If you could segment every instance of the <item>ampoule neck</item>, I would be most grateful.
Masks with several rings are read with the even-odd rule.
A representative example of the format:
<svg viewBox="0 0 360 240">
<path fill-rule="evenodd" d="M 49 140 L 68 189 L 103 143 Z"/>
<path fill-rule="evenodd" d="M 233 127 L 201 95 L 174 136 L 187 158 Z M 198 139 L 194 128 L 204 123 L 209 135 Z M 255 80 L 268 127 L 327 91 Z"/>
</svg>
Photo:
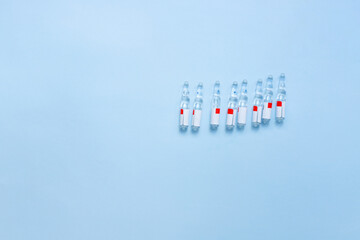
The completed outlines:
<svg viewBox="0 0 360 240">
<path fill-rule="evenodd" d="M 196 97 L 198 98 L 202 98 L 203 92 L 203 84 L 201 83 L 199 83 L 197 87 Z"/>
<path fill-rule="evenodd" d="M 258 95 L 262 95 L 263 90 L 262 89 L 262 80 L 261 79 L 257 81 L 256 86 L 255 93 Z"/>
<path fill-rule="evenodd" d="M 231 92 L 231 96 L 232 98 L 236 98 L 239 96 L 237 95 L 238 93 L 237 94 L 238 88 L 238 83 L 237 82 L 233 82 Z"/>
<path fill-rule="evenodd" d="M 273 88 L 273 78 L 271 75 L 267 78 L 266 83 L 266 88 L 271 89 Z"/>
<path fill-rule="evenodd" d="M 189 83 L 187 82 L 185 82 L 183 86 L 183 90 L 182 95 L 184 96 L 188 96 L 189 94 Z"/>
<path fill-rule="evenodd" d="M 216 82 L 215 82 L 214 86 L 214 90 L 213 94 L 216 96 L 219 96 L 220 94 L 220 82 L 218 81 Z"/>
<path fill-rule="evenodd" d="M 279 84 L 278 88 L 281 89 L 285 89 L 285 75 L 283 74 L 281 74 L 279 78 Z"/>
<path fill-rule="evenodd" d="M 243 80 L 241 86 L 241 94 L 246 94 L 247 92 L 247 80 Z"/>
<path fill-rule="evenodd" d="M 271 75 L 267 78 L 265 86 L 265 95 L 268 95 L 272 96 L 273 94 L 273 79 Z"/>
</svg>

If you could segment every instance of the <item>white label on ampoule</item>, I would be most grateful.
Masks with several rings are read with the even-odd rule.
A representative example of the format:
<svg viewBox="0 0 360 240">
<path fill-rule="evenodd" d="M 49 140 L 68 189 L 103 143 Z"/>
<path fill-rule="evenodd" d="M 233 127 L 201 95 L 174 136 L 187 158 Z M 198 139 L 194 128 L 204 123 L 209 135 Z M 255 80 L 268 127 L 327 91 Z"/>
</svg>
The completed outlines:
<svg viewBox="0 0 360 240">
<path fill-rule="evenodd" d="M 285 118 L 285 103 L 283 100 L 282 105 L 282 110 L 281 114 L 282 118 Z"/>
<path fill-rule="evenodd" d="M 271 102 L 268 102 L 264 104 L 263 114 L 263 118 L 265 119 L 269 119 L 271 118 L 272 104 Z"/>
<path fill-rule="evenodd" d="M 285 116 L 285 102 L 281 101 L 277 101 L 276 113 L 276 117 L 279 118 L 284 118 Z"/>
<path fill-rule="evenodd" d="M 254 122 L 261 123 L 262 107 L 260 106 L 253 106 L 253 113 L 252 122 Z"/>
<path fill-rule="evenodd" d="M 187 109 L 181 109 L 180 112 L 180 125 L 187 126 L 189 125 L 189 111 L 191 110 Z"/>
<path fill-rule="evenodd" d="M 257 122 L 260 123 L 261 123 L 261 119 L 263 108 L 264 107 L 260 106 L 258 108 L 258 117 Z"/>
<path fill-rule="evenodd" d="M 211 122 L 209 122 L 213 125 L 219 125 L 220 119 L 220 108 L 213 108 L 211 114 Z"/>
<path fill-rule="evenodd" d="M 202 110 L 193 110 L 192 125 L 198 127 L 200 127 L 201 116 L 202 114 Z"/>
<path fill-rule="evenodd" d="M 239 107 L 238 110 L 238 123 L 241 124 L 246 124 L 246 123 L 247 107 Z"/>
<path fill-rule="evenodd" d="M 229 108 L 227 112 L 226 126 L 227 125 L 235 125 L 236 114 L 236 110 L 235 112 L 234 109 Z"/>
</svg>

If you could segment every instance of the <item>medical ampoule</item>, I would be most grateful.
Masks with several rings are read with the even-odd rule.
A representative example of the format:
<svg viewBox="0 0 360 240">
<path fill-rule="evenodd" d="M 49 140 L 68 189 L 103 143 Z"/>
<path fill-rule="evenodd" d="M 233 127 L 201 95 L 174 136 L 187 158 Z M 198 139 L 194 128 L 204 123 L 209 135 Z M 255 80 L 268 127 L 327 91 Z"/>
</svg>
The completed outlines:
<svg viewBox="0 0 360 240">
<path fill-rule="evenodd" d="M 219 125 L 220 121 L 220 105 L 221 101 L 220 96 L 220 82 L 218 81 L 216 81 L 214 87 L 213 97 L 212 101 L 211 110 L 210 122 L 210 126 L 212 129 L 216 129 Z"/>
<path fill-rule="evenodd" d="M 268 124 L 271 118 L 272 105 L 273 87 L 273 78 L 270 74 L 267 79 L 265 84 L 264 99 L 263 109 L 262 120 L 263 124 Z"/>
<path fill-rule="evenodd" d="M 197 87 L 196 97 L 194 101 L 193 109 L 192 124 L 192 129 L 193 131 L 197 131 L 199 129 L 201 120 L 202 111 L 203 95 L 202 90 L 203 92 L 203 84 L 200 82 Z"/>
<path fill-rule="evenodd" d="M 237 124 L 239 128 L 243 128 L 246 124 L 247 108 L 248 97 L 247 94 L 247 81 L 246 79 L 242 81 L 242 83 L 239 96 L 239 102 L 238 113 L 238 117 Z"/>
<path fill-rule="evenodd" d="M 257 127 L 261 124 L 261 120 L 263 104 L 262 85 L 262 81 L 260 78 L 257 82 L 255 91 L 255 95 L 253 105 L 252 125 L 253 127 Z"/>
<path fill-rule="evenodd" d="M 238 97 L 237 93 L 238 89 L 238 84 L 235 80 L 232 85 L 231 94 L 229 99 L 228 106 L 226 122 L 226 128 L 230 130 L 235 126 L 236 118 L 236 113 L 238 102 Z"/>
<path fill-rule="evenodd" d="M 189 124 L 189 106 L 190 102 L 189 93 L 189 85 L 187 81 L 186 81 L 183 86 L 183 88 L 180 106 L 180 129 L 182 130 L 186 130 Z"/>
<path fill-rule="evenodd" d="M 285 78 L 285 74 L 282 73 L 279 78 L 279 83 L 277 93 L 276 113 L 276 118 L 277 122 L 281 122 L 284 120 L 285 116 L 285 107 L 286 97 Z"/>
</svg>

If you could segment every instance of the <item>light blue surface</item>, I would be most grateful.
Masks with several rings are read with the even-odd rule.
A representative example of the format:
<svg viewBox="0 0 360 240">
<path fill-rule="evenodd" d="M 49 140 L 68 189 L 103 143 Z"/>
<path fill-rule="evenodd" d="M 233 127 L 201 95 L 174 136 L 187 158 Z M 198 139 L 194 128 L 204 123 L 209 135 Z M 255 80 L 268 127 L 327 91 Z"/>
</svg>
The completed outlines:
<svg viewBox="0 0 360 240">
<path fill-rule="evenodd" d="M 360 1 L 131 1 L 0 1 L 0 240 L 21 239 L 106 239 L 167 240 L 214 239 L 289 240 L 319 239 L 358 240 L 360 235 L 359 121 L 360 19 Z M 221 80 L 223 114 L 233 81 L 247 78 L 249 82 L 249 101 L 253 100 L 255 81 L 273 73 L 276 87 L 281 71 L 287 75 L 287 117 L 283 126 L 275 126 L 273 119 L 270 125 L 254 132 L 248 125 L 244 131 L 225 132 L 223 115 L 219 132 L 209 132 L 209 113 L 213 82 Z M 189 80 L 192 102 L 197 81 L 204 82 L 204 114 L 199 134 L 180 134 L 178 130 L 179 105 L 182 83 Z"/>
</svg>

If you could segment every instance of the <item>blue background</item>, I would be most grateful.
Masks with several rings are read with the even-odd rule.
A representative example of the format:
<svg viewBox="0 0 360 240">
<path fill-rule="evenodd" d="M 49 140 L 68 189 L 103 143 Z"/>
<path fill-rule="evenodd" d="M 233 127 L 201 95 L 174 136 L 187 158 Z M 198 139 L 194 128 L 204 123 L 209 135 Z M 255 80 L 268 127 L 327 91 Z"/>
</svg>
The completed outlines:
<svg viewBox="0 0 360 240">
<path fill-rule="evenodd" d="M 70 1 L 14 1 L 0 2 L 0 239 L 173 239 L 276 239 L 340 239 L 352 240 L 360 237 L 360 200 L 359 121 L 360 17 L 360 1 Z M 276 87 L 281 72 L 286 73 L 288 98 L 286 122 L 281 126 L 272 123 L 256 131 L 247 126 L 244 131 L 225 132 L 223 115 L 218 132 L 209 132 L 210 101 L 214 81 L 221 80 L 223 114 L 227 103 L 231 83 L 246 78 L 249 82 L 249 100 L 252 101 L 256 80 L 273 73 Z M 192 101 L 197 82 L 204 82 L 204 113 L 200 132 L 180 134 L 178 127 L 181 87 L 185 80 L 189 81 Z"/>
</svg>

